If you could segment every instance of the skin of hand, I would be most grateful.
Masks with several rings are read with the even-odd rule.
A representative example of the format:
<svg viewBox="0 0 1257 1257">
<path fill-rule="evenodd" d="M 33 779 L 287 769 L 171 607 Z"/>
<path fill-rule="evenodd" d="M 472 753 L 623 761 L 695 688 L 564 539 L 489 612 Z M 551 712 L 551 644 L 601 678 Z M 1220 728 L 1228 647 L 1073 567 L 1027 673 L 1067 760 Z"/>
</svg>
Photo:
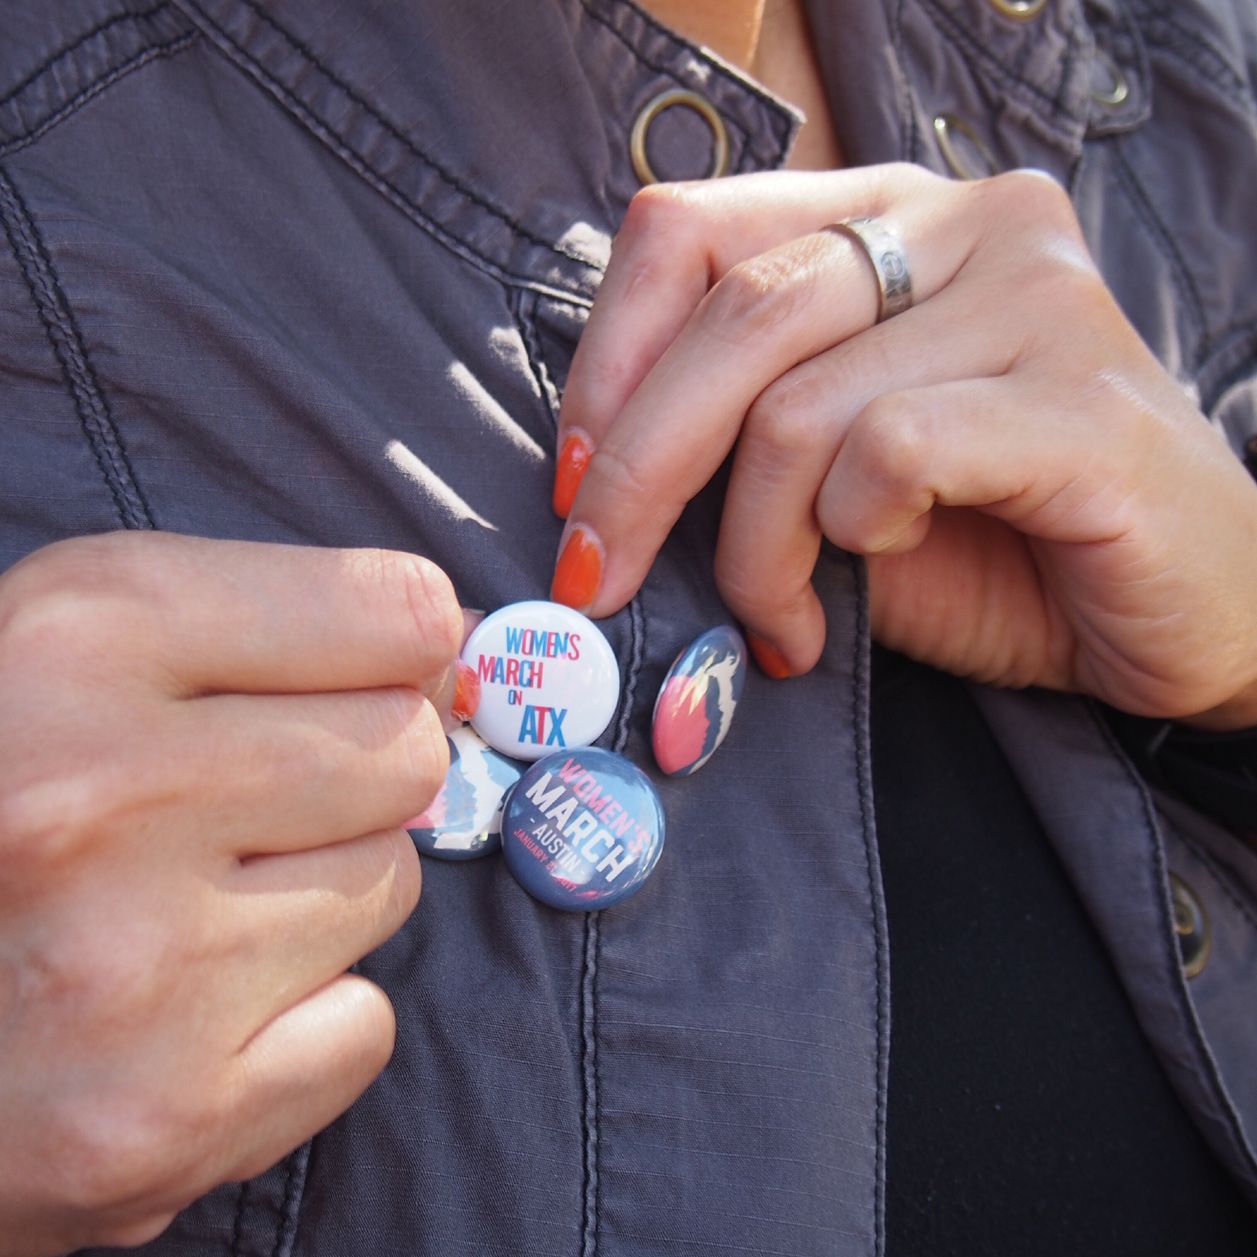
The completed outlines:
<svg viewBox="0 0 1257 1257">
<path fill-rule="evenodd" d="M 210 541 L 151 533 L 109 535 L 57 543 L 25 559 L 0 578 L 0 979 L 0 1253 L 5 1257 L 39 1257 L 85 1246 L 140 1244 L 163 1230 L 177 1210 L 218 1183 L 259 1174 L 347 1108 L 388 1062 L 396 1030 L 391 1005 L 379 987 L 345 971 L 399 928 L 421 892 L 417 850 L 400 824 L 426 806 L 444 779 L 449 759 L 441 718 L 427 694 L 447 703 L 464 621 L 448 579 L 432 564 L 411 555 Z"/>
<path fill-rule="evenodd" d="M 552 596 L 601 617 L 615 612 L 635 594 L 682 509 L 734 452 L 714 567 L 723 598 L 745 625 L 763 669 L 779 678 L 808 671 L 821 653 L 826 626 L 811 579 L 823 539 L 867 557 L 872 631 L 882 643 L 950 672 L 1004 686 L 1038 685 L 1092 695 L 1122 710 L 1223 728 L 1257 723 L 1257 489 L 1218 433 L 1146 348 L 1096 271 L 1066 193 L 1046 175 L 1022 170 L 971 183 L 947 181 L 913 166 L 893 165 L 824 173 L 774 173 L 647 188 L 632 201 L 570 374 L 561 415 L 554 509 L 566 519 Z M 877 324 L 877 287 L 867 255 L 828 223 L 875 215 L 899 234 L 913 278 L 914 307 Z"/>
</svg>

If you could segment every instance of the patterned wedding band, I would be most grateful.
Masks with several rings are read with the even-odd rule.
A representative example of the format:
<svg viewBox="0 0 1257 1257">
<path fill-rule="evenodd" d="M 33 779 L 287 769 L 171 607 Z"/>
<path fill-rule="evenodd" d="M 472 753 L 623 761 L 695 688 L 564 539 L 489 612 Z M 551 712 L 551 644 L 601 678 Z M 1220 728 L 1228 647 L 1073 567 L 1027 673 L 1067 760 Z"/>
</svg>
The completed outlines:
<svg viewBox="0 0 1257 1257">
<path fill-rule="evenodd" d="M 879 287 L 879 309 L 877 322 L 881 322 L 905 311 L 912 305 L 912 283 L 903 246 L 897 234 L 878 219 L 871 217 L 857 217 L 830 224 L 828 229 L 846 235 L 860 246 L 872 265 Z"/>
</svg>

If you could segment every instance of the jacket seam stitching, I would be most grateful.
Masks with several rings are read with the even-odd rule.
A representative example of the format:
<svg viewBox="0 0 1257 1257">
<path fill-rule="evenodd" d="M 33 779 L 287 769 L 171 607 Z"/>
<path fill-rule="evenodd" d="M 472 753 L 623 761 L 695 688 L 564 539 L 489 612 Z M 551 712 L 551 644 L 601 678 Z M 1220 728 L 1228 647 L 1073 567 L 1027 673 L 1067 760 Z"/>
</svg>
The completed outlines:
<svg viewBox="0 0 1257 1257">
<path fill-rule="evenodd" d="M 50 256 L 27 206 L 7 172 L 0 166 L 0 219 L 54 354 L 82 430 L 113 501 L 119 523 L 127 529 L 150 529 L 154 527 L 150 510 L 138 486 L 126 450 L 92 365 L 81 333 Z"/>
<path fill-rule="evenodd" d="M 1219 404 L 1233 387 L 1252 378 L 1257 367 L 1257 324 L 1239 322 L 1220 330 L 1212 338 L 1197 373 L 1201 410 L 1212 418 Z"/>
<path fill-rule="evenodd" d="M 1054 116 L 1059 118 L 1063 112 L 1058 102 L 1060 91 L 1059 85 L 1054 94 L 1028 79 L 1019 76 L 1005 63 L 991 53 L 959 24 L 955 17 L 934 0 L 918 0 L 922 5 L 934 14 L 935 23 L 953 43 L 964 49 L 970 59 L 985 66 L 989 73 L 1009 87 L 1021 87 L 1044 103 Z"/>
<path fill-rule="evenodd" d="M 1115 141 L 1116 170 L 1135 210 L 1153 236 L 1170 265 L 1176 288 L 1188 307 L 1187 311 L 1196 328 L 1196 340 L 1191 357 L 1191 366 L 1194 373 L 1203 360 L 1208 338 L 1208 331 L 1203 302 L 1189 269 L 1169 230 L 1159 216 L 1151 199 L 1131 166 L 1120 141 Z"/>
<path fill-rule="evenodd" d="M 1178 23 L 1168 11 L 1160 8 L 1146 18 L 1143 33 L 1150 52 L 1163 51 L 1195 72 L 1202 82 L 1215 89 L 1221 87 L 1228 98 L 1243 104 L 1250 114 L 1254 109 L 1253 94 L 1247 83 L 1220 49 L 1210 41 Z M 1166 37 L 1158 40 L 1158 34 Z"/>
<path fill-rule="evenodd" d="M 291 1253 L 296 1234 L 299 1198 L 304 1189 L 305 1174 L 312 1141 L 307 1141 L 286 1159 L 287 1171 L 279 1214 L 279 1224 L 271 1257 L 286 1257 Z"/>
<path fill-rule="evenodd" d="M 596 989 L 599 954 L 600 913 L 593 912 L 586 915 L 583 936 L 579 1026 L 581 1037 L 582 1121 L 581 1236 L 580 1257 L 595 1257 L 597 1240 L 596 1203 L 597 1199 L 598 1089 L 596 1011 Z"/>
<path fill-rule="evenodd" d="M 1061 69 L 1057 87 L 1052 100 L 1053 112 L 1059 115 L 1066 111 L 1065 96 L 1073 75 L 1074 68 L 1082 43 L 1082 36 L 1075 30 L 1071 30 L 1066 39 L 1066 47 L 1061 60 Z"/>
<path fill-rule="evenodd" d="M 613 745 L 615 751 L 622 753 L 629 739 L 631 714 L 635 704 L 636 692 L 644 651 L 645 628 L 639 593 L 629 603 L 631 639 L 630 659 L 627 671 L 624 702 Z"/>
<path fill-rule="evenodd" d="M 496 280 L 585 307 L 590 304 L 579 293 L 531 276 L 514 274 L 485 255 L 481 250 L 464 240 L 422 209 L 414 199 L 376 169 L 334 129 L 315 114 L 291 91 L 245 51 L 234 39 L 203 12 L 198 11 L 199 19 L 228 47 L 217 50 L 230 59 L 238 59 L 238 68 L 243 68 L 278 98 L 281 106 L 287 109 L 356 174 L 391 204 L 464 261 L 469 262 Z M 597 264 L 587 259 L 575 258 L 578 263 L 592 271 L 600 270 Z M 543 247 L 550 251 L 551 246 L 542 241 Z M 514 231 L 514 224 L 508 221 L 507 225 Z"/>
<path fill-rule="evenodd" d="M 291 1193 L 295 1169 L 294 1165 L 295 1153 L 285 1159 L 285 1173 L 283 1193 L 280 1204 L 279 1217 L 279 1225 L 276 1230 L 275 1242 L 272 1247 L 270 1257 L 279 1257 L 285 1237 L 285 1222 L 287 1214 L 287 1208 Z"/>
<path fill-rule="evenodd" d="M 880 1255 L 885 1251 L 885 1203 L 886 1129 L 889 1046 L 889 1011 L 887 999 L 887 932 L 879 891 L 873 801 L 871 795 L 871 760 L 868 742 L 867 709 L 861 705 L 867 702 L 869 615 L 866 569 L 858 558 L 848 555 L 847 559 L 856 580 L 856 630 L 853 643 L 851 726 L 854 740 L 858 793 L 875 948 L 875 1031 L 877 1047 L 876 1084 L 874 1208 L 875 1252 Z"/>
<path fill-rule="evenodd" d="M 196 41 L 199 32 L 192 30 L 167 41 L 146 47 L 87 85 L 44 119 L 28 129 L 3 141 L 0 145 L 0 156 L 6 156 L 28 145 L 75 113 L 91 100 L 126 75 L 155 59 L 176 55 Z"/>
<path fill-rule="evenodd" d="M 1244 318 L 1235 320 L 1218 328 L 1211 336 L 1208 348 L 1211 357 L 1222 352 L 1233 352 L 1232 347 L 1223 343 L 1234 337 L 1242 344 L 1257 346 L 1257 318 Z"/>
<path fill-rule="evenodd" d="M 509 227 L 517 234 L 531 243 L 585 266 L 593 265 L 589 259 L 532 233 L 504 210 L 460 180 L 424 151 L 394 123 L 374 107 L 355 89 L 337 75 L 304 43 L 260 9 L 253 0 L 240 0 L 261 21 L 286 40 L 297 53 L 318 69 L 351 101 L 359 107 L 413 156 L 470 201 Z M 213 24 L 253 64 L 262 67 L 218 23 Z M 311 110 L 267 71 L 262 71 L 312 115 Z M 352 149 L 365 165 L 369 165 L 361 154 Z"/>
<path fill-rule="evenodd" d="M 243 1219 L 247 1198 L 249 1180 L 245 1180 L 240 1183 L 239 1191 L 237 1195 L 229 1251 L 231 1257 L 241 1257 L 240 1249 L 244 1232 Z"/>
<path fill-rule="evenodd" d="M 558 391 L 538 340 L 535 325 L 536 296 L 531 300 L 532 310 L 526 312 L 522 290 L 507 288 L 508 301 L 521 339 L 529 369 L 554 426 L 557 430 L 559 407 Z"/>
<path fill-rule="evenodd" d="M 1157 897 L 1157 908 L 1162 928 L 1160 934 L 1165 962 L 1178 979 L 1170 984 L 1173 999 L 1189 1036 L 1197 1050 L 1197 1061 L 1193 1069 L 1212 1095 L 1217 1113 L 1224 1122 L 1234 1147 L 1247 1170 L 1250 1181 L 1256 1181 L 1254 1160 L 1237 1115 L 1218 1074 L 1182 979 L 1181 960 L 1175 947 L 1173 925 L 1169 917 L 1168 896 L 1164 893 Z M 1150 795 L 1106 722 L 1097 711 L 1094 703 L 1088 702 L 1085 706 L 1088 717 L 1140 802 L 1140 818 L 1152 853 L 1159 886 L 1168 887 L 1168 869 L 1164 847 L 1159 836 L 1154 808 Z"/>
<path fill-rule="evenodd" d="M 602 1115 L 602 1075 L 598 1023 L 600 1011 L 599 980 L 603 942 L 604 911 L 588 913 L 585 921 L 580 1008 L 583 1143 L 582 1148 L 582 1196 L 581 1257 L 596 1257 L 601 1234 L 602 1201 L 600 1163 Z M 622 709 L 612 746 L 616 752 L 622 753 L 629 737 L 630 723 L 644 651 L 644 621 L 638 596 L 629 602 L 631 647 Z"/>
<path fill-rule="evenodd" d="M 593 1039 L 595 1050 L 593 1062 L 596 1086 L 594 1098 L 593 1122 L 597 1136 L 593 1145 L 594 1169 L 592 1206 L 593 1210 L 593 1227 L 589 1257 L 596 1257 L 602 1238 L 602 1223 L 603 1177 L 601 1171 L 601 1158 L 603 1119 L 603 1057 L 601 1046 L 599 1025 L 601 1017 L 600 982 L 602 956 L 605 934 L 605 922 L 600 912 L 594 939 L 596 968 L 593 986 Z"/>
<path fill-rule="evenodd" d="M 907 73 L 903 73 L 904 54 L 903 24 L 905 0 L 887 0 L 887 25 L 890 35 L 895 65 L 900 72 L 901 88 L 897 94 L 898 124 L 898 155 L 900 159 L 920 164 L 923 154 L 917 122 L 914 98 Z"/>
<path fill-rule="evenodd" d="M 1220 327 L 1210 335 L 1202 351 L 1201 374 L 1206 373 L 1220 362 L 1230 363 L 1233 359 L 1236 366 L 1231 369 L 1242 369 L 1251 364 L 1257 351 L 1257 320 L 1240 319 Z"/>
<path fill-rule="evenodd" d="M 163 1 L 141 11 L 123 11 L 98 23 L 75 39 L 47 57 L 0 97 L 0 106 L 7 104 L 33 83 L 59 61 L 83 45 L 112 27 L 128 21 L 138 21 L 148 19 L 169 6 L 170 0 Z"/>
</svg>

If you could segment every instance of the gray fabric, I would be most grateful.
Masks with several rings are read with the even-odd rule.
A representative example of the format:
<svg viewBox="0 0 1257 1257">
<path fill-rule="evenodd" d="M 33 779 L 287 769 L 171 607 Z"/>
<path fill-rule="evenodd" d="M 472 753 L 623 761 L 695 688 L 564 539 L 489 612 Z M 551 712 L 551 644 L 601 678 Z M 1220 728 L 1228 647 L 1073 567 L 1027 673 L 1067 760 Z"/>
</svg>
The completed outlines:
<svg viewBox="0 0 1257 1257">
<path fill-rule="evenodd" d="M 488 607 L 545 593 L 560 527 L 547 509 L 556 401 L 616 225 L 636 187 L 626 141 L 637 112 L 659 91 L 680 84 L 703 93 L 727 120 L 735 172 L 781 163 L 795 126 L 792 113 L 622 0 L 341 5 L 333 0 L 181 0 L 132 11 L 119 0 L 0 0 L 0 415 L 0 565 L 58 537 L 123 526 L 308 543 L 413 548 L 445 566 L 467 605 Z M 728 743 L 696 778 L 662 783 L 672 837 L 656 876 L 635 900 L 591 918 L 554 913 L 527 899 L 496 861 L 427 865 L 423 903 L 403 931 L 362 965 L 398 1007 L 398 1053 L 380 1081 L 331 1129 L 261 1179 L 212 1192 L 148 1249 L 155 1254 L 666 1255 L 880 1253 L 884 1114 L 889 1015 L 885 934 L 868 789 L 866 630 L 859 565 L 830 553 L 817 576 L 831 631 L 820 668 L 780 686 L 753 676 Z M 828 89 L 846 151 L 856 161 L 910 159 L 943 170 L 931 123 L 940 111 L 964 117 L 1002 164 L 1041 164 L 1071 186 L 1104 270 L 1153 349 L 1238 437 L 1254 431 L 1255 253 L 1248 239 L 1257 165 L 1248 9 L 1192 3 L 1166 15 L 1101 5 L 1089 27 L 1075 4 L 1050 4 L 1036 23 L 1007 23 L 979 0 L 844 7 L 811 5 Z M 1120 759 L 1093 737 L 1075 754 L 1078 705 L 1027 694 L 991 716 L 1011 749 L 1039 747 L 1047 771 L 1069 772 L 1071 813 L 1045 816 L 1117 958 L 1150 1033 L 1213 1144 L 1250 1186 L 1254 1088 L 1236 1074 L 1248 1058 L 1251 1003 L 1252 913 L 1218 906 L 1252 899 L 1223 864 L 1199 889 L 1227 932 L 1195 1011 L 1171 960 L 1159 847 Z M 605 626 L 623 668 L 624 700 L 605 740 L 649 767 L 648 714 L 666 665 L 694 633 L 724 618 L 709 571 L 721 494 L 718 483 L 692 504 L 634 603 Z M 711 155 L 705 130 L 680 124 L 654 138 L 653 159 L 672 176 L 703 174 Z M 1089 94 L 1100 44 L 1129 72 L 1133 97 L 1116 112 L 1098 108 Z M 1111 840 L 1109 859 L 1081 861 L 1082 834 Z"/>
</svg>

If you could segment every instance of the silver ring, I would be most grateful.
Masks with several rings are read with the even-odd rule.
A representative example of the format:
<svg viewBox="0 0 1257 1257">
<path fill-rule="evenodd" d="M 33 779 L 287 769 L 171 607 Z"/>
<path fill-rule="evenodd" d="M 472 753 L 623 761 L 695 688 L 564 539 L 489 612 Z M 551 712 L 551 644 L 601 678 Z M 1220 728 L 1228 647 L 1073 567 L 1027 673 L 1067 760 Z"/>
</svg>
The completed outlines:
<svg viewBox="0 0 1257 1257">
<path fill-rule="evenodd" d="M 827 229 L 846 235 L 859 245 L 871 263 L 879 286 L 879 309 L 877 322 L 882 322 L 910 308 L 913 300 L 911 278 L 902 244 L 897 234 L 878 219 L 871 217 L 857 217 L 830 224 Z"/>
</svg>

